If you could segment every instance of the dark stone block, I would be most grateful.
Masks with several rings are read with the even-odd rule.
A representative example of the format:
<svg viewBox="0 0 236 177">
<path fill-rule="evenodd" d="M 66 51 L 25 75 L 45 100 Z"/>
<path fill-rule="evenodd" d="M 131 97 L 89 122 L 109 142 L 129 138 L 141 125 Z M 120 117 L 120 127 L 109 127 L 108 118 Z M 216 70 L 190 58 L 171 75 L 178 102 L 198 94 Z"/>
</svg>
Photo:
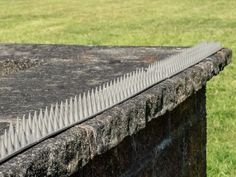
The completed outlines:
<svg viewBox="0 0 236 177">
<path fill-rule="evenodd" d="M 206 161 L 205 154 L 206 147 L 205 140 L 206 118 L 205 109 L 200 109 L 205 107 L 205 88 L 194 94 L 185 101 L 179 105 L 171 112 L 169 112 L 164 115 L 150 121 L 146 126 L 146 127 L 135 134 L 126 138 L 114 148 L 90 160 L 86 166 L 80 168 L 78 173 L 76 173 L 72 176 L 88 177 L 86 176 L 95 177 L 103 176 L 101 177 L 147 177 L 145 176 L 154 177 L 171 177 L 206 176 Z"/>
</svg>

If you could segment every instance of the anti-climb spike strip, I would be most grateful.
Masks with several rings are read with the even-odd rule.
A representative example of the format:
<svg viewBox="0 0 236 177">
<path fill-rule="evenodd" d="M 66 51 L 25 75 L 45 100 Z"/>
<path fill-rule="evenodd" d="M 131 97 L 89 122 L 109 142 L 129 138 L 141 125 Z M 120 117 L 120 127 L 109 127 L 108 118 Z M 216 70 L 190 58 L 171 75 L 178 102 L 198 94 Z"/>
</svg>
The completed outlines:
<svg viewBox="0 0 236 177">
<path fill-rule="evenodd" d="M 191 48 L 187 48 L 181 53 L 156 62 L 149 65 L 147 69 L 142 68 L 117 78 L 100 86 L 72 98 L 70 98 L 64 102 L 56 103 L 49 108 L 42 109 L 37 112 L 29 113 L 28 117 L 23 116 L 20 122 L 18 117 L 17 119 L 15 129 L 12 123 L 7 131 L 6 129 L 4 133 L 0 138 L 0 163 L 2 163 L 26 149 L 50 137 L 59 133 L 100 113 L 132 97 L 158 83 L 182 71 L 187 68 L 196 64 L 202 60 L 216 52 L 222 48 L 219 43 L 209 42 L 203 42 Z"/>
</svg>

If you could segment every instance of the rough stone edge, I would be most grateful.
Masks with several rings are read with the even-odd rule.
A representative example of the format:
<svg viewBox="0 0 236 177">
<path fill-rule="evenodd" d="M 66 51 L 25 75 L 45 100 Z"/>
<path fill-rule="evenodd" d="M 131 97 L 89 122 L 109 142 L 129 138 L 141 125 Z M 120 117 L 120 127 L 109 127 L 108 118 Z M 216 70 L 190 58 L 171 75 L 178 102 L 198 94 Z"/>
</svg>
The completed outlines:
<svg viewBox="0 0 236 177">
<path fill-rule="evenodd" d="M 206 85 L 206 82 L 219 73 L 225 66 L 231 62 L 232 52 L 230 49 L 223 49 L 196 65 L 187 69 L 173 77 L 164 81 L 149 89 L 137 96 L 123 103 L 118 105 L 94 118 L 72 128 L 55 137 L 49 139 L 37 145 L 5 163 L 0 166 L 0 176 L 68 176 L 76 172 L 80 168 L 87 164 L 90 159 L 97 155 L 101 154 L 114 147 L 126 137 L 134 134 L 141 129 L 145 128 L 146 124 L 153 119 L 165 114 L 165 112 L 173 110 L 177 105 L 181 103 L 187 98 Z"/>
</svg>

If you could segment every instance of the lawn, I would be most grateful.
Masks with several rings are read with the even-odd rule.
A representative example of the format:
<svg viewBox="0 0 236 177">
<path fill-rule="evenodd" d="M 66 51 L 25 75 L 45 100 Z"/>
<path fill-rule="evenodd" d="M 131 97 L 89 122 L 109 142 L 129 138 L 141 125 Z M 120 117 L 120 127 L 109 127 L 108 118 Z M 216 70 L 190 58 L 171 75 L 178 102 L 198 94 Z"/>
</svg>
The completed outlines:
<svg viewBox="0 0 236 177">
<path fill-rule="evenodd" d="M 53 43 L 76 44 L 105 45 L 191 45 L 204 40 L 213 40 L 220 41 L 224 46 L 229 47 L 236 53 L 236 0 L 230 0 L 144 0 L 49 0 L 0 0 L 0 42 L 5 43 Z M 208 176 L 216 177 L 219 176 L 225 177 L 226 176 L 236 177 L 236 81 L 236 68 L 234 60 L 230 66 L 226 68 L 224 72 L 210 81 L 207 87 L 208 132 L 207 164 L 207 170 Z"/>
</svg>

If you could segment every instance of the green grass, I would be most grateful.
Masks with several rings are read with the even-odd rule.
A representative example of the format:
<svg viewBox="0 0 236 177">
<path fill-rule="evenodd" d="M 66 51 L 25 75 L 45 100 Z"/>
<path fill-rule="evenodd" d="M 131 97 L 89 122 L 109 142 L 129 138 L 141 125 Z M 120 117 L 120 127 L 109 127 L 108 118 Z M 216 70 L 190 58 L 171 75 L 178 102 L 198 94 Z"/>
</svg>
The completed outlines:
<svg viewBox="0 0 236 177">
<path fill-rule="evenodd" d="M 0 0 L 0 42 L 7 43 L 53 43 L 76 44 L 109 45 L 191 45 L 203 40 L 214 40 L 222 42 L 226 46 L 232 48 L 236 53 L 236 0 L 230 0 L 145 0 L 57 0 Z M 236 70 L 235 61 L 222 73 L 213 79 L 208 83 L 207 90 L 208 130 L 207 168 L 208 176 L 216 177 L 219 176 L 236 176 L 236 91 Z"/>
</svg>

